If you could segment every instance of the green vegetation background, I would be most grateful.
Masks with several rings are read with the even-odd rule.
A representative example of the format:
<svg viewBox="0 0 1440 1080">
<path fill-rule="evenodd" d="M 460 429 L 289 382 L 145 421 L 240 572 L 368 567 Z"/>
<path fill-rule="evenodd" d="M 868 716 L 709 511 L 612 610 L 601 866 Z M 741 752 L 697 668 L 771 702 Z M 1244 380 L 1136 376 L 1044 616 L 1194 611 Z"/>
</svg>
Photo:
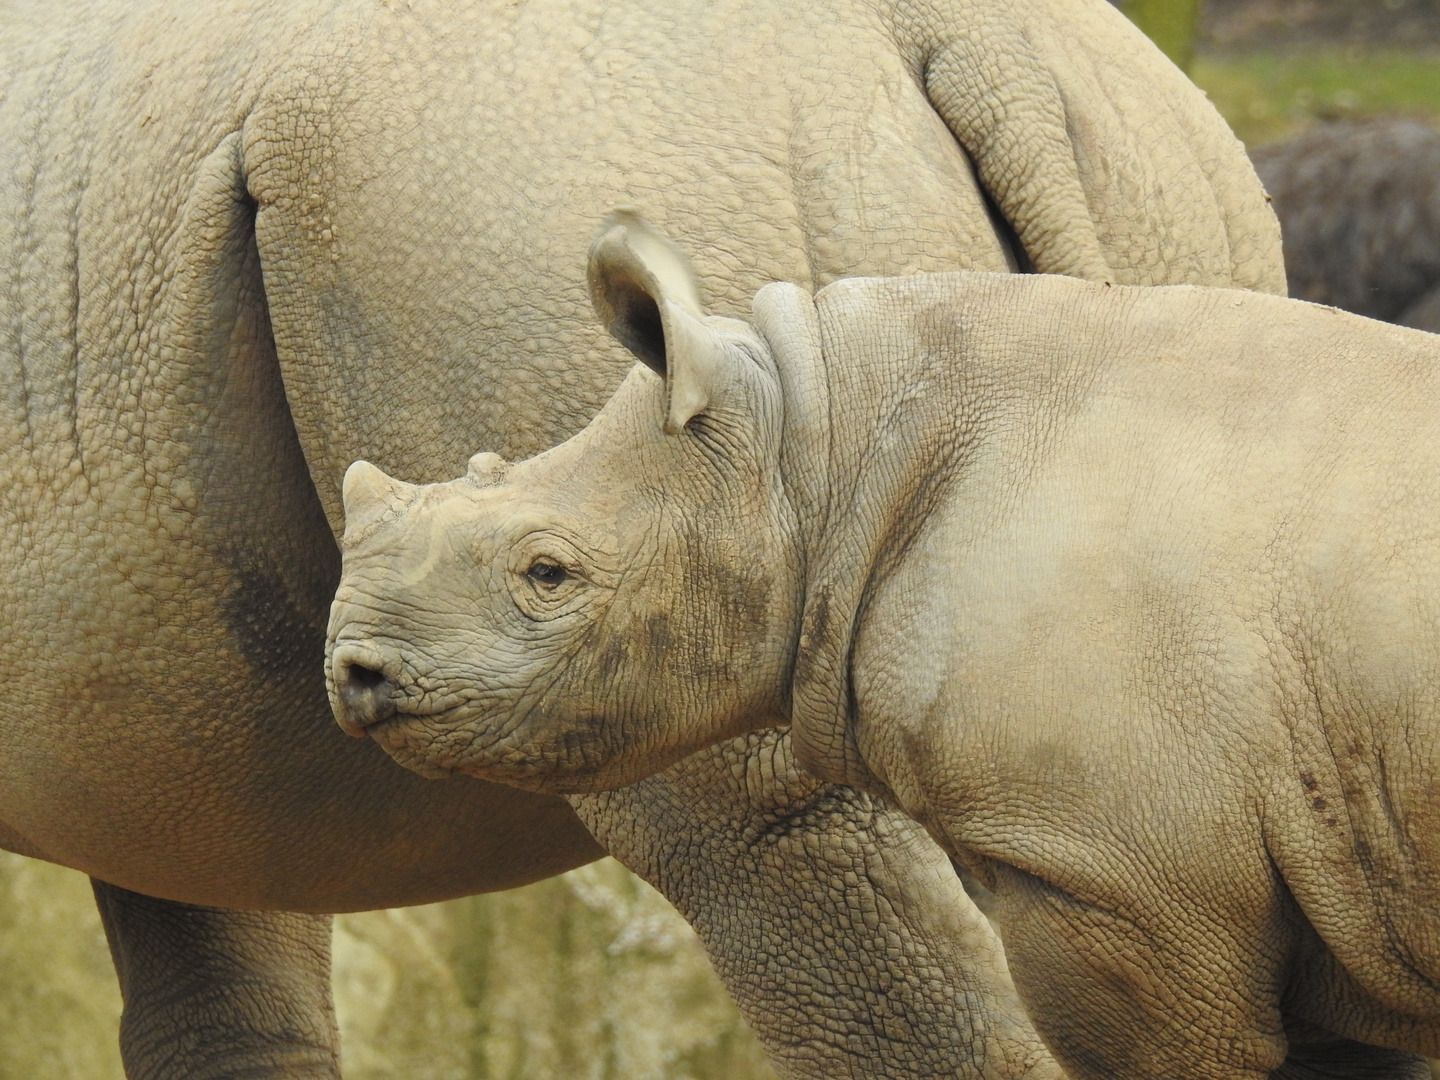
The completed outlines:
<svg viewBox="0 0 1440 1080">
<path fill-rule="evenodd" d="M 1247 146 L 1262 145 L 1324 121 L 1402 114 L 1433 122 L 1440 113 L 1440 56 L 1390 49 L 1339 48 L 1334 46 L 1301 53 L 1265 51 L 1233 56 L 1199 54 L 1190 66 L 1190 76 L 1208 95 Z"/>
<path fill-rule="evenodd" d="M 1200 0 L 1123 0 L 1122 9 L 1202 88 L 1246 145 L 1258 147 L 1322 122 L 1401 114 L 1428 121 L 1440 118 L 1440 2 L 1428 0 L 1228 0 L 1206 9 L 1229 18 L 1212 17 L 1208 41 Z"/>
</svg>

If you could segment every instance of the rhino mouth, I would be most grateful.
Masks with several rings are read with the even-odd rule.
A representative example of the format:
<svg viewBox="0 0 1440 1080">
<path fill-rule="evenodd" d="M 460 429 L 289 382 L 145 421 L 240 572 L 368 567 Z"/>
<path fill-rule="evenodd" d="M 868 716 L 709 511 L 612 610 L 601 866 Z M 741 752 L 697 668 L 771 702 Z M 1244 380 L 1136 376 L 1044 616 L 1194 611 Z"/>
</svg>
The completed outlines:
<svg viewBox="0 0 1440 1080">
<path fill-rule="evenodd" d="M 460 771 L 456 765 L 448 760 L 448 755 L 437 754 L 421 723 L 422 717 L 407 713 L 398 713 L 391 718 L 369 728 L 367 733 L 396 763 L 427 779 L 448 779 Z"/>
<path fill-rule="evenodd" d="M 608 728 L 597 718 L 581 724 L 550 698 L 551 680 L 536 680 L 524 685 L 477 685 L 474 677 L 458 686 L 434 672 L 420 674 L 393 651 L 367 638 L 338 641 L 331 656 L 332 700 L 339 725 L 350 735 L 371 737 L 395 762 L 422 776 L 438 779 L 460 774 L 534 791 L 589 790 L 589 778 L 604 773 L 607 756 L 597 733 Z"/>
<path fill-rule="evenodd" d="M 434 710 L 402 710 L 367 732 L 399 764 L 427 778 L 440 779 L 458 775 L 546 794 L 586 793 L 607 787 L 601 781 L 610 765 L 594 740 L 563 736 L 531 742 L 524 718 L 493 730 L 473 722 L 486 711 L 473 701 Z"/>
</svg>

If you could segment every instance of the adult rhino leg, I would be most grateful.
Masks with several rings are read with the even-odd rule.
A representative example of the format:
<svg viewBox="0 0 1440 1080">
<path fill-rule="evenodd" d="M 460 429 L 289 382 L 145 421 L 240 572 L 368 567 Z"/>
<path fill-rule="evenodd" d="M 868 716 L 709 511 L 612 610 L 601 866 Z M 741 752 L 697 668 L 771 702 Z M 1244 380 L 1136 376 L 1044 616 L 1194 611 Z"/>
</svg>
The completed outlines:
<svg viewBox="0 0 1440 1080">
<path fill-rule="evenodd" d="M 117 972 L 124 1004 L 119 1042 L 129 1080 L 281 1080 L 339 1080 L 338 1035 L 330 989 L 330 917 L 272 912 L 244 912 L 195 906 L 156 899 L 95 880 L 93 886 Z"/>
<path fill-rule="evenodd" d="M 787 1078 L 1038 1078 L 1063 1075 L 1030 1026 L 1011 984 L 1002 949 L 987 920 L 967 897 L 946 856 L 911 819 L 867 794 L 807 778 L 794 764 L 788 734 L 771 730 L 721 744 L 625 790 L 570 798 L 581 817 L 610 852 L 663 893 L 693 925 L 718 971 L 780 1072 Z"/>
</svg>

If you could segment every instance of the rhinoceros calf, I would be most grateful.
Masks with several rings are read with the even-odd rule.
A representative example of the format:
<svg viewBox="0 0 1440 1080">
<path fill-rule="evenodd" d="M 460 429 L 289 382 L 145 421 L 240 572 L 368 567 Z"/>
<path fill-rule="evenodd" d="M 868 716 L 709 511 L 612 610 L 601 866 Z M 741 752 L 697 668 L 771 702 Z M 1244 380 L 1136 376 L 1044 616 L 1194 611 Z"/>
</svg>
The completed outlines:
<svg viewBox="0 0 1440 1080">
<path fill-rule="evenodd" d="M 679 255 L 635 221 L 618 221 L 591 252 L 592 297 L 607 326 L 641 361 L 589 428 L 553 450 L 513 466 L 481 453 L 460 481 L 416 488 L 357 462 L 346 477 L 345 572 L 331 617 L 328 669 L 336 717 L 422 772 L 461 772 L 543 792 L 593 792 L 629 783 L 752 725 L 789 723 L 803 762 L 819 776 L 889 794 L 993 889 L 1014 977 L 1042 1035 L 1077 1078 L 1252 1078 L 1280 1076 L 1416 1076 L 1415 1053 L 1440 1054 L 1440 340 L 1314 305 L 1209 287 L 1114 288 L 1055 277 L 958 274 L 839 281 L 814 294 L 780 283 L 758 293 L 751 323 L 703 316 Z"/>
</svg>

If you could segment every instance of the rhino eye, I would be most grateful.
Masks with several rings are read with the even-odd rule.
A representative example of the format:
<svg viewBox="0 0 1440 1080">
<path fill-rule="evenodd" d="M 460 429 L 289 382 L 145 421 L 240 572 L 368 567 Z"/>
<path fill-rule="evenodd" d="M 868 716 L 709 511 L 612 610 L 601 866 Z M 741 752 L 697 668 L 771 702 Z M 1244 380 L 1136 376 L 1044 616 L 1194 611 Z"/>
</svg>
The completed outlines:
<svg viewBox="0 0 1440 1080">
<path fill-rule="evenodd" d="M 558 586 L 568 579 L 569 575 L 567 571 L 559 565 L 537 559 L 526 572 L 526 576 L 538 584 L 551 588 Z"/>
</svg>

